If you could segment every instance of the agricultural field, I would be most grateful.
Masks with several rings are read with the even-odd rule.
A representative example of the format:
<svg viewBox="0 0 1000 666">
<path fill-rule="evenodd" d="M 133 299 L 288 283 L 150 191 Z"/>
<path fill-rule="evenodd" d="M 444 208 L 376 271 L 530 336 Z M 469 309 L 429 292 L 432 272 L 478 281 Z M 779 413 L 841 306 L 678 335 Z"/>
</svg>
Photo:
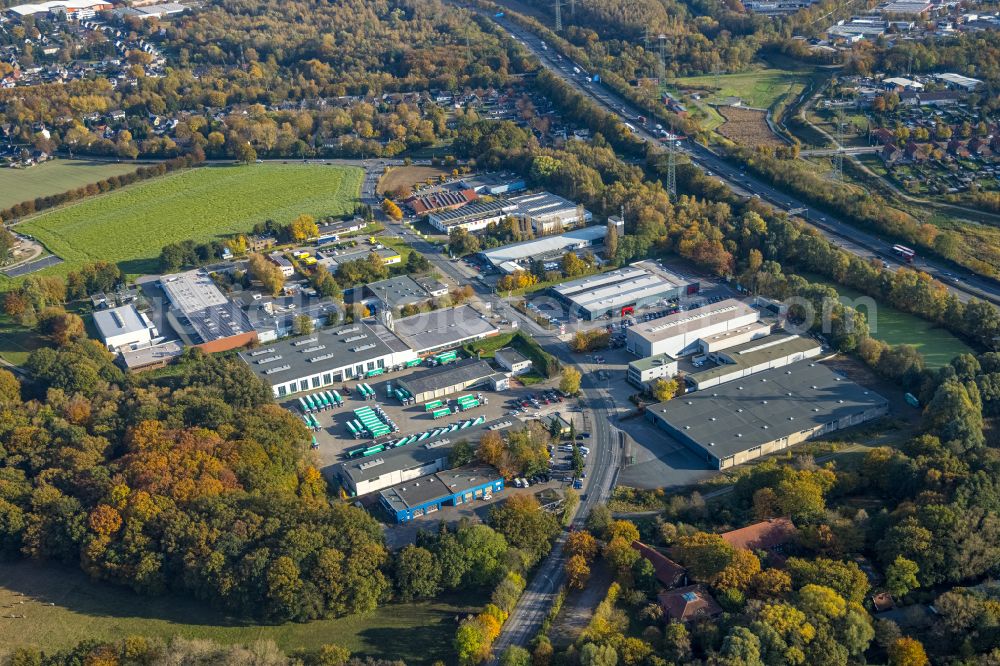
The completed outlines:
<svg viewBox="0 0 1000 666">
<path fill-rule="evenodd" d="M 192 599 L 172 596 L 142 597 L 126 589 L 92 581 L 78 569 L 28 562 L 0 562 L 0 657 L 3 662 L 14 648 L 31 646 L 48 651 L 66 648 L 86 639 L 111 640 L 131 635 L 162 637 L 206 638 L 225 643 L 249 643 L 259 640 L 272 640 L 285 650 L 315 649 L 326 643 L 338 643 L 358 655 L 405 660 L 407 664 L 425 664 L 449 659 L 455 628 L 454 618 L 471 611 L 475 605 L 458 598 L 385 606 L 367 614 L 301 623 L 270 625 L 241 622 Z"/>
<path fill-rule="evenodd" d="M 413 189 L 416 185 L 424 184 L 429 180 L 436 181 L 442 175 L 449 175 L 451 170 L 430 166 L 404 166 L 389 169 L 380 179 L 376 189 L 379 194 L 391 194 L 399 188 Z"/>
<path fill-rule="evenodd" d="M 112 176 L 133 172 L 142 165 L 128 162 L 104 162 L 84 160 L 68 160 L 58 159 L 25 169 L 4 168 L 0 170 L 0 209 L 4 209 L 19 203 L 40 197 L 57 194 L 103 180 Z"/>
<path fill-rule="evenodd" d="M 221 166 L 203 167 L 172 174 L 41 214 L 18 225 L 16 230 L 32 235 L 45 244 L 48 250 L 64 259 L 65 263 L 45 270 L 43 274 L 64 274 L 86 262 L 101 259 L 117 262 L 125 273 L 133 276 L 156 272 L 159 252 L 164 244 L 191 239 L 199 242 L 250 230 L 254 223 L 270 219 L 286 223 L 302 212 L 316 216 L 345 214 L 353 211 L 358 201 L 363 172 L 359 168 L 306 164 L 256 164 L 245 166 Z"/>
<path fill-rule="evenodd" d="M 766 121 L 766 111 L 732 106 L 718 106 L 717 111 L 726 121 L 716 129 L 719 134 L 742 146 L 780 146 L 785 145 L 771 130 Z"/>
</svg>

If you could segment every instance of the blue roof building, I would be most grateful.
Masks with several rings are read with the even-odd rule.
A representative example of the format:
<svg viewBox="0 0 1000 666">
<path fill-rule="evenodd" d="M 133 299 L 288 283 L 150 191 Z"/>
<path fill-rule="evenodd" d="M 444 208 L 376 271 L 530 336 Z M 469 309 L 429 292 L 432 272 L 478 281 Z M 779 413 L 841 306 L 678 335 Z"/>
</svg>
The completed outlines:
<svg viewBox="0 0 1000 666">
<path fill-rule="evenodd" d="M 415 518 L 435 512 L 446 506 L 455 506 L 480 500 L 504 489 L 504 480 L 493 467 L 469 466 L 436 473 L 407 481 L 385 489 L 380 492 L 380 503 L 398 523 L 407 522 Z"/>
</svg>

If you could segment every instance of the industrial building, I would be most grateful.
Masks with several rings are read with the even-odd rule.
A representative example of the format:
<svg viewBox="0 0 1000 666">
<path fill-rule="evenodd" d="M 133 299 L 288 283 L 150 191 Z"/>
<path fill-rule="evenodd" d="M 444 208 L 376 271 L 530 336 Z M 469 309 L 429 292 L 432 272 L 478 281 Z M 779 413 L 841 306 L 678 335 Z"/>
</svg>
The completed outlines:
<svg viewBox="0 0 1000 666">
<path fill-rule="evenodd" d="M 106 310 L 98 310 L 93 313 L 93 319 L 102 341 L 109 351 L 117 351 L 126 347 L 136 347 L 149 346 L 158 333 L 154 325 L 144 313 L 140 313 L 132 304 Z"/>
<path fill-rule="evenodd" d="M 482 256 L 494 266 L 508 273 L 527 268 L 532 259 L 544 260 L 551 257 L 561 257 L 565 252 L 584 249 L 597 245 L 603 244 L 607 231 L 604 226 L 596 225 L 577 229 L 564 233 L 520 242 L 482 252 Z"/>
<path fill-rule="evenodd" d="M 176 341 L 166 341 L 156 345 L 122 349 L 116 361 L 120 367 L 130 372 L 137 372 L 164 367 L 183 354 L 183 346 Z"/>
<path fill-rule="evenodd" d="M 187 345 L 196 346 L 208 352 L 226 351 L 249 345 L 257 340 L 257 335 L 246 314 L 237 303 L 232 302 L 225 296 L 206 271 L 199 269 L 177 274 L 162 276 L 159 283 L 171 306 L 166 319 Z"/>
<path fill-rule="evenodd" d="M 767 371 L 651 406 L 646 411 L 647 418 L 697 454 L 710 468 L 725 469 L 786 448 L 811 438 L 879 418 L 888 412 L 888 400 L 815 362 L 803 361 L 780 368 Z"/>
<path fill-rule="evenodd" d="M 517 211 L 517 205 L 507 200 L 500 200 L 496 201 L 479 201 L 467 204 L 460 208 L 433 212 L 428 215 L 428 222 L 443 233 L 450 233 L 452 229 L 461 228 L 469 232 L 485 229 L 490 224 L 498 222 Z"/>
<path fill-rule="evenodd" d="M 484 385 L 497 373 L 486 361 L 470 359 L 434 368 L 422 370 L 398 380 L 399 386 L 412 394 L 416 402 L 421 403 L 440 398 L 463 391 L 475 386 Z"/>
<path fill-rule="evenodd" d="M 630 362 L 627 369 L 626 379 L 629 383 L 642 390 L 647 390 L 652 382 L 658 379 L 668 379 L 678 374 L 678 361 L 666 353 L 653 356 Z"/>
<path fill-rule="evenodd" d="M 64 14 L 69 18 L 77 20 L 95 17 L 98 12 L 113 10 L 113 4 L 102 0 L 53 0 L 46 2 L 17 5 L 6 10 L 14 15 L 20 17 L 49 13 L 54 14 Z"/>
<path fill-rule="evenodd" d="M 398 319 L 391 323 L 391 328 L 401 340 L 418 354 L 423 354 L 455 348 L 463 344 L 499 334 L 499 330 L 486 318 L 469 305 L 463 305 L 450 308 L 442 309 Z"/>
<path fill-rule="evenodd" d="M 647 357 L 665 353 L 675 358 L 699 350 L 702 338 L 749 326 L 759 320 L 759 311 L 735 299 L 728 299 L 692 310 L 683 311 L 658 319 L 636 325 L 627 329 L 626 344 L 628 351 L 640 357 Z"/>
<path fill-rule="evenodd" d="M 278 267 L 284 277 L 288 278 L 293 276 L 295 272 L 295 268 L 291 261 L 286 258 L 281 252 L 273 252 L 268 255 L 268 260 L 273 264 Z"/>
<path fill-rule="evenodd" d="M 460 190 L 442 190 L 426 195 L 409 197 L 405 203 L 414 215 L 423 215 L 433 212 L 459 208 L 477 199 L 478 195 L 473 189 L 468 188 Z"/>
<path fill-rule="evenodd" d="M 770 335 L 772 327 L 769 323 L 758 321 L 745 326 L 728 330 L 703 337 L 699 341 L 700 353 L 705 354 L 722 350 Z"/>
<path fill-rule="evenodd" d="M 360 302 L 364 302 L 372 312 L 380 312 L 386 309 L 395 312 L 408 305 L 417 306 L 428 305 L 433 299 L 432 294 L 419 283 L 407 274 L 378 281 L 356 288 L 355 293 L 361 292 Z"/>
<path fill-rule="evenodd" d="M 477 193 L 496 196 L 526 189 L 526 181 L 518 175 L 510 172 L 492 173 L 475 174 L 465 177 L 460 183 L 461 187 L 471 189 Z"/>
<path fill-rule="evenodd" d="M 573 202 L 548 192 L 541 192 L 513 197 L 509 200 L 517 206 L 516 216 L 530 223 L 535 233 L 540 235 L 554 233 L 580 226 L 584 226 L 593 219 L 592 213 Z"/>
<path fill-rule="evenodd" d="M 568 308 L 568 316 L 588 321 L 632 314 L 638 308 L 697 292 L 698 284 L 691 284 L 651 261 L 643 261 L 612 271 L 564 283 L 551 288 L 550 292 Z"/>
<path fill-rule="evenodd" d="M 821 344 L 814 339 L 783 333 L 779 333 L 724 349 L 710 352 L 707 360 L 714 366 L 687 375 L 686 380 L 696 390 L 702 390 L 749 376 L 767 370 L 783 367 L 790 364 L 818 356 L 822 348 Z"/>
<path fill-rule="evenodd" d="M 402 262 L 402 258 L 399 252 L 390 248 L 366 247 L 353 248 L 345 250 L 331 250 L 323 249 L 315 255 L 318 264 L 322 264 L 332 273 L 336 273 L 340 265 L 348 262 L 367 259 L 372 252 L 381 259 L 384 265 L 394 265 Z"/>
<path fill-rule="evenodd" d="M 508 347 L 495 351 L 494 357 L 495 361 L 503 368 L 515 376 L 527 373 L 532 369 L 532 361 L 515 349 Z"/>
<path fill-rule="evenodd" d="M 378 323 L 356 323 L 332 328 L 321 329 L 308 336 L 282 340 L 257 349 L 241 352 L 240 357 L 261 379 L 271 386 L 275 396 L 281 397 L 350 380 L 379 374 L 402 366 L 417 359 L 417 354 L 388 329 Z"/>
<path fill-rule="evenodd" d="M 448 469 L 451 451 L 460 440 L 477 446 L 483 432 L 500 430 L 521 425 L 520 421 L 512 416 L 463 429 L 459 438 L 456 432 L 445 433 L 416 444 L 387 450 L 373 458 L 363 458 L 345 461 L 336 465 L 333 472 L 345 490 L 351 497 L 364 495 Z"/>
<path fill-rule="evenodd" d="M 400 523 L 407 522 L 415 518 L 436 512 L 445 506 L 456 506 L 488 498 L 504 489 L 504 479 L 493 467 L 463 467 L 440 472 L 397 484 L 380 492 L 380 504 Z"/>
</svg>

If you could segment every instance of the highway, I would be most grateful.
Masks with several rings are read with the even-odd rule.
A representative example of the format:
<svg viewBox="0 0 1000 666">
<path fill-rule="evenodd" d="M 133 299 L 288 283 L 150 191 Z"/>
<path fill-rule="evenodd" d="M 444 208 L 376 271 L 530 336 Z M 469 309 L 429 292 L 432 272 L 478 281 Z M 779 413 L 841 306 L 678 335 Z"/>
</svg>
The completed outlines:
<svg viewBox="0 0 1000 666">
<path fill-rule="evenodd" d="M 806 223 L 816 228 L 835 245 L 858 256 L 883 261 L 894 267 L 910 266 L 892 251 L 893 242 L 885 240 L 840 220 L 830 214 L 777 189 L 726 161 L 707 147 L 693 141 L 683 141 L 678 151 L 708 175 L 717 177 L 738 195 L 758 197 L 784 211 L 796 210 Z M 636 128 L 636 134 L 656 150 L 664 150 L 652 129 L 641 124 L 636 119 L 641 115 L 648 115 L 648 111 L 639 108 L 602 84 L 590 81 L 574 71 L 575 64 L 546 46 L 542 39 L 505 18 L 481 12 L 502 27 L 538 58 L 542 65 L 606 111 L 619 115 Z M 965 270 L 947 267 L 941 262 L 919 257 L 914 266 L 938 279 L 963 302 L 977 298 L 1000 305 L 1000 283 Z"/>
</svg>

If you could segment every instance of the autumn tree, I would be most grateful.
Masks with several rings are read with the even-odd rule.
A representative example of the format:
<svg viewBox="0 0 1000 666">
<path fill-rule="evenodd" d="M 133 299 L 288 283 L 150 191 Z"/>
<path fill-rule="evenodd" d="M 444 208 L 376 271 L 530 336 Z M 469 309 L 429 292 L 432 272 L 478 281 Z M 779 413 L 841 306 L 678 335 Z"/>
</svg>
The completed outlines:
<svg viewBox="0 0 1000 666">
<path fill-rule="evenodd" d="M 562 371 L 560 377 L 560 383 L 559 387 L 562 392 L 567 395 L 572 396 L 579 393 L 582 376 L 580 372 L 571 366 L 565 366 Z"/>
<path fill-rule="evenodd" d="M 585 587 L 590 575 L 590 569 L 586 559 L 581 555 L 577 554 L 571 556 L 566 562 L 565 567 L 565 571 L 567 578 L 567 584 L 570 589 L 582 589 Z"/>
<path fill-rule="evenodd" d="M 248 267 L 249 272 L 253 278 L 261 282 L 265 291 L 274 296 L 280 294 L 284 286 L 285 277 L 282 273 L 280 268 L 271 262 L 261 254 L 254 253 L 249 256 Z"/>
<path fill-rule="evenodd" d="M 392 220 L 401 220 L 403 216 L 402 209 L 391 200 L 387 198 L 383 200 L 382 207 L 385 214 Z"/>
</svg>

